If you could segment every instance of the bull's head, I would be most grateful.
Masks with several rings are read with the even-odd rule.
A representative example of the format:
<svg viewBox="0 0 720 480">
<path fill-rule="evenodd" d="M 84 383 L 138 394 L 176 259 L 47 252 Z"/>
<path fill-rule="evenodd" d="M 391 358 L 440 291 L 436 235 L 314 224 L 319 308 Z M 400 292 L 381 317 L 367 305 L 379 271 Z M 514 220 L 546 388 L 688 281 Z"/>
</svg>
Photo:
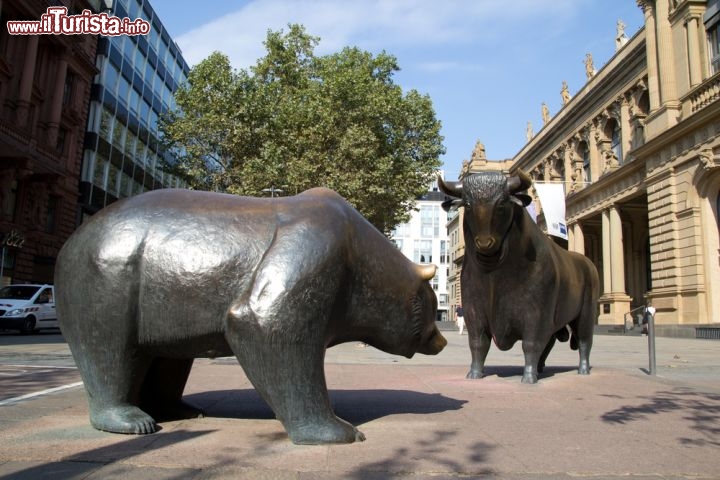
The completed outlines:
<svg viewBox="0 0 720 480">
<path fill-rule="evenodd" d="M 446 209 L 461 206 L 465 207 L 464 230 L 467 252 L 474 250 L 477 258 L 481 264 L 488 266 L 498 263 L 504 255 L 503 247 L 504 239 L 512 224 L 514 216 L 518 209 L 528 205 L 532 199 L 523 192 L 531 186 L 533 180 L 519 169 L 517 175 L 507 178 L 501 172 L 482 172 L 466 177 L 463 182 L 445 182 L 438 177 L 439 188 L 446 194 L 455 198 L 443 204 Z"/>
</svg>

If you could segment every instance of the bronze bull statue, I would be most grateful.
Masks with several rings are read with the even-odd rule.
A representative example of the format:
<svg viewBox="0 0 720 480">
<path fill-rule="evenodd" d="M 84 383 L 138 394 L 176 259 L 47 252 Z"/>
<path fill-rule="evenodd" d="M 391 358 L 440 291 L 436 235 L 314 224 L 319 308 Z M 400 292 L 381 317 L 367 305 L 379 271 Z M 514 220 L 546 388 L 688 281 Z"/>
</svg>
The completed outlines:
<svg viewBox="0 0 720 480">
<path fill-rule="evenodd" d="M 523 193 L 532 185 L 531 179 L 522 170 L 508 179 L 500 172 L 482 172 L 466 177 L 463 182 L 445 182 L 439 177 L 440 190 L 454 198 L 443 205 L 447 208 L 464 207 L 463 231 L 465 246 L 461 277 L 462 301 L 469 338 L 472 361 L 467 378 L 482 378 L 485 361 L 492 339 L 500 350 L 509 350 L 518 340 L 522 341 L 525 362 L 522 383 L 535 383 L 557 338 L 567 340 L 567 325 L 571 331 L 571 348 L 579 350 L 579 374 L 590 373 L 589 357 L 597 315 L 599 288 L 598 273 L 593 263 L 583 255 L 566 251 L 547 237 L 533 221 L 524 207 L 530 203 L 530 197 Z"/>
<path fill-rule="evenodd" d="M 91 424 L 97 429 L 121 433 L 151 433 L 156 430 L 155 418 L 196 417 L 200 412 L 180 400 L 194 358 L 235 355 L 251 382 L 281 421 L 293 442 L 301 444 L 348 443 L 365 438 L 354 426 L 338 418 L 331 409 L 324 372 L 325 349 L 342 342 L 362 341 L 390 353 L 412 357 L 414 353 L 437 354 L 447 343 L 435 326 L 437 299 L 429 283 L 436 266 L 413 264 L 339 195 L 327 189 L 313 189 L 294 197 L 265 199 L 183 190 L 159 190 L 122 200 L 98 213 L 74 233 L 61 250 L 56 264 L 57 311 L 61 328 L 75 358 L 87 391 Z"/>
</svg>

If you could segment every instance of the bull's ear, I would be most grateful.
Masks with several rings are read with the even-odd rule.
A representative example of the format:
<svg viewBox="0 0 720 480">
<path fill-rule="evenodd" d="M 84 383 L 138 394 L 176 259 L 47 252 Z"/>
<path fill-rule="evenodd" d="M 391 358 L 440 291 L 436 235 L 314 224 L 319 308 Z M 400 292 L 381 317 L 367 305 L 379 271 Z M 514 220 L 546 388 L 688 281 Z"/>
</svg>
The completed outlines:
<svg viewBox="0 0 720 480">
<path fill-rule="evenodd" d="M 438 185 L 441 191 L 450 196 L 455 197 L 462 198 L 462 191 L 463 187 L 462 182 L 457 182 L 451 181 L 445 182 L 442 177 L 443 176 L 438 175 Z"/>
<path fill-rule="evenodd" d="M 432 279 L 435 275 L 437 269 L 436 265 L 432 264 L 415 264 L 415 268 L 422 280 L 426 280 L 428 281 Z"/>
<path fill-rule="evenodd" d="M 458 198 L 448 200 L 444 201 L 441 205 L 443 209 L 447 212 L 457 210 L 462 204 L 462 200 Z"/>
<path fill-rule="evenodd" d="M 525 208 L 527 206 L 532 202 L 532 198 L 529 195 L 517 193 L 518 194 L 515 194 L 510 196 L 511 200 Z"/>
</svg>

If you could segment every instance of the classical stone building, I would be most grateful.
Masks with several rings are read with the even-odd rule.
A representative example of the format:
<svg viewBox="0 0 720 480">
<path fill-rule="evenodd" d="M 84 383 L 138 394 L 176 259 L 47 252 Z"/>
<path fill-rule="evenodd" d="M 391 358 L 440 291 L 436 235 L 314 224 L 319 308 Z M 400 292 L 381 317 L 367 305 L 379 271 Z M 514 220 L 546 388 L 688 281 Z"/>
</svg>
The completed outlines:
<svg viewBox="0 0 720 480">
<path fill-rule="evenodd" d="M 631 38 L 619 45 L 615 55 L 603 66 L 588 76 L 587 81 L 512 160 L 511 173 L 521 168 L 537 180 L 565 183 L 569 249 L 586 254 L 597 266 L 602 279 L 599 324 L 623 324 L 629 311 L 651 303 L 657 310 L 656 319 L 660 332 L 695 330 L 689 327 L 720 323 L 720 244 L 719 237 L 720 183 L 720 11 L 719 0 L 637 0 L 646 24 Z"/>
<path fill-rule="evenodd" d="M 97 12 L 90 0 L 41 1 L 5 0 L 0 3 L 0 17 L 2 24 L 0 31 L 0 238 L 3 254 L 1 283 L 18 282 L 52 282 L 55 258 L 63 243 L 75 228 L 80 169 L 91 82 L 96 72 L 95 59 L 97 36 L 83 35 L 10 35 L 5 25 L 8 20 L 39 20 L 50 5 L 65 5 L 71 13 L 87 9 Z"/>
</svg>

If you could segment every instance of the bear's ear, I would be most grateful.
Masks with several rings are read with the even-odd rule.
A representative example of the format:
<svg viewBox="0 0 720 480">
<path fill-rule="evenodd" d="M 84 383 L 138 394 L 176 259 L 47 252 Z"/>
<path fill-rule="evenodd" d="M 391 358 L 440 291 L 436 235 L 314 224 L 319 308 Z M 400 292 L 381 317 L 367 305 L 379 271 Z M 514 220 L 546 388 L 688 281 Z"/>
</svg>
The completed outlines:
<svg viewBox="0 0 720 480">
<path fill-rule="evenodd" d="M 435 275 L 437 269 L 436 265 L 432 264 L 415 264 L 416 270 L 421 278 L 422 280 L 426 280 L 428 281 L 432 279 Z"/>
</svg>

